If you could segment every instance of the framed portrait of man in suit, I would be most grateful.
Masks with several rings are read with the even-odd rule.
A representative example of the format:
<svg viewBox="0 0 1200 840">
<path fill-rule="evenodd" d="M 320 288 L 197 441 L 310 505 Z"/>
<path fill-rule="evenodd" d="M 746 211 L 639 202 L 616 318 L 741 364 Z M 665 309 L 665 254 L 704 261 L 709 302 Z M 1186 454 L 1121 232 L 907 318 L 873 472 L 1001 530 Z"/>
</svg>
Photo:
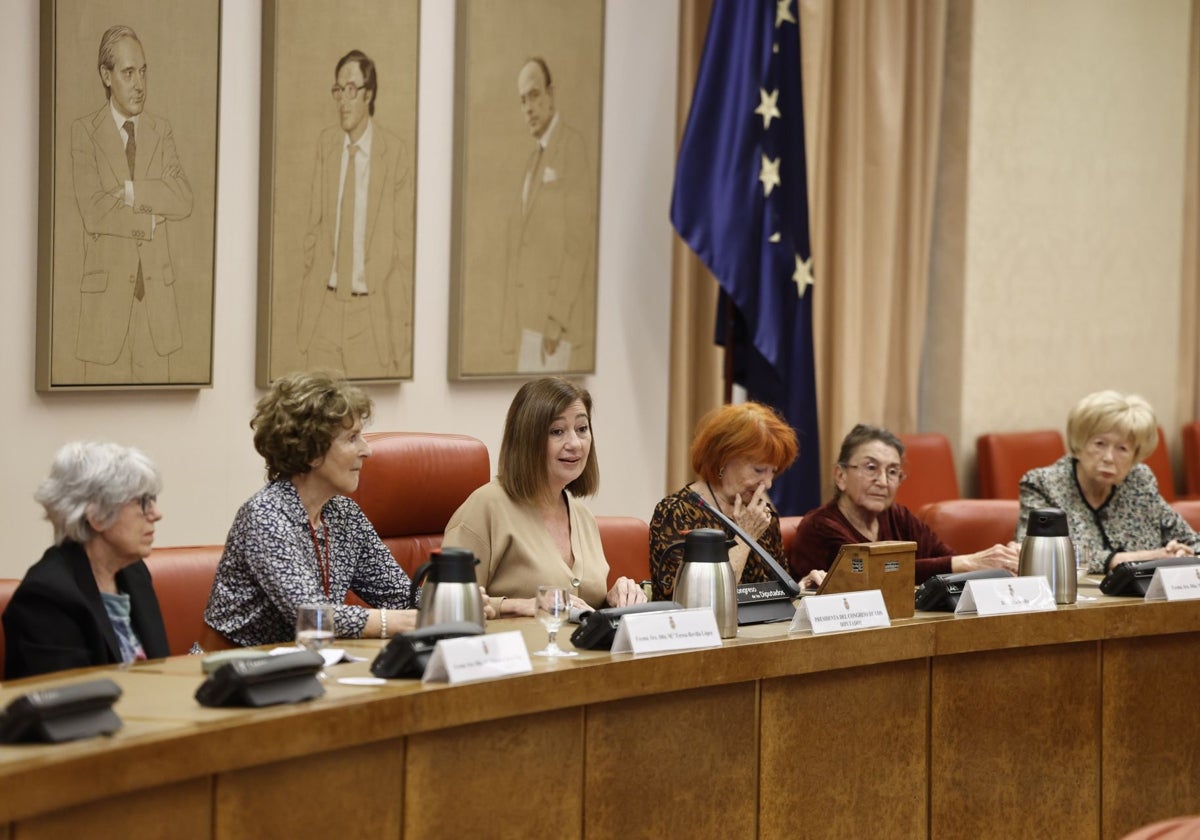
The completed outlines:
<svg viewBox="0 0 1200 840">
<path fill-rule="evenodd" d="M 552 0 L 460 0 L 457 10 L 455 164 L 453 211 L 449 376 L 456 379 L 591 373 L 595 370 L 597 265 L 604 14 L 604 0 L 583 0 L 566 4 Z"/>
<path fill-rule="evenodd" d="M 364 0 L 350 4 L 265 0 L 263 7 L 263 59 L 257 379 L 260 387 L 295 369 L 331 368 L 358 382 L 393 382 L 412 378 L 417 84 L 419 33 L 418 0 Z"/>
<path fill-rule="evenodd" d="M 35 384 L 40 391 L 127 388 L 197 388 L 211 385 L 220 27 L 219 0 L 41 0 L 41 18 L 39 272 Z"/>
</svg>

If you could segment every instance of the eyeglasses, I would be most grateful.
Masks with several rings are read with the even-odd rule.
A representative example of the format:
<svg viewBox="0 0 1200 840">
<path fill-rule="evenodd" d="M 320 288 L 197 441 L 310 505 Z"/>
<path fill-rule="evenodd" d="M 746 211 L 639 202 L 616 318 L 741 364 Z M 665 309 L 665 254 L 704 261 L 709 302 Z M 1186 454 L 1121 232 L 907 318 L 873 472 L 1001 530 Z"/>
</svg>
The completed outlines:
<svg viewBox="0 0 1200 840">
<path fill-rule="evenodd" d="M 900 485 L 907 477 L 906 472 L 898 466 L 890 466 L 885 469 L 875 461 L 869 459 L 859 464 L 842 464 L 843 468 L 861 470 L 863 475 L 872 482 L 878 479 L 881 473 L 885 475 L 888 485 Z"/>
<path fill-rule="evenodd" d="M 129 501 L 132 503 L 137 503 L 143 515 L 148 515 L 157 502 L 157 496 L 154 494 L 144 494 Z"/>
<path fill-rule="evenodd" d="M 336 85 L 331 88 L 331 94 L 335 100 L 341 101 L 343 97 L 350 100 L 356 100 L 360 90 L 365 90 L 365 87 L 357 85 L 351 81 L 342 86 Z"/>
</svg>

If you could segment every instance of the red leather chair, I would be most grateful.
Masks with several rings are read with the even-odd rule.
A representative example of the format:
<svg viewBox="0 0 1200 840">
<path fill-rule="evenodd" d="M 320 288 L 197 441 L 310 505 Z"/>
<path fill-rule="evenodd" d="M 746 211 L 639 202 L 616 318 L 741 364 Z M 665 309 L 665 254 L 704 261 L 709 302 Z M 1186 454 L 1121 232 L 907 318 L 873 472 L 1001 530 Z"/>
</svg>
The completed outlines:
<svg viewBox="0 0 1200 840">
<path fill-rule="evenodd" d="M 194 546 L 154 548 L 145 562 L 151 573 L 153 585 L 165 626 L 171 655 L 185 655 L 195 641 L 207 651 L 228 647 L 228 643 L 219 644 L 208 636 L 216 634 L 203 622 L 203 614 L 206 607 L 216 570 L 223 551 L 223 544 Z"/>
<path fill-rule="evenodd" d="M 1019 502 L 1014 499 L 958 499 L 941 501 L 927 505 L 919 511 L 918 515 L 940 538 L 958 554 L 974 553 L 997 544 L 1004 544 L 1014 540 L 1019 514 Z"/>
<path fill-rule="evenodd" d="M 1158 485 L 1159 494 L 1168 502 L 1174 502 L 1178 497 L 1175 487 L 1173 474 L 1167 445 L 1162 427 L 1160 425 L 1157 430 L 1158 434 L 1157 446 L 1143 462 L 1154 472 Z"/>
<path fill-rule="evenodd" d="M 4 612 L 15 590 L 20 583 L 20 579 L 0 579 L 0 616 Z M 6 651 L 6 641 L 2 623 L 0 623 L 0 679 L 2 679 L 4 671 Z"/>
<path fill-rule="evenodd" d="M 1194 421 L 1183 425 L 1181 433 L 1183 452 L 1185 483 L 1185 489 L 1187 497 L 1200 498 L 1200 422 Z"/>
<path fill-rule="evenodd" d="M 650 579 L 649 560 L 649 528 L 647 523 L 639 518 L 626 516 L 595 516 L 605 556 L 610 568 L 608 582 L 610 589 L 618 577 L 626 576 L 639 583 Z"/>
<path fill-rule="evenodd" d="M 1200 532 L 1200 499 L 1180 499 L 1171 503 L 1171 506 L 1186 520 L 1193 530 Z"/>
<path fill-rule="evenodd" d="M 898 488 L 895 501 L 915 512 L 929 503 L 943 500 L 960 498 L 959 485 L 950 444 L 945 435 L 938 433 L 917 433 L 898 435 L 905 448 L 905 467 L 908 477 Z"/>
<path fill-rule="evenodd" d="M 440 546 L 445 527 L 453 513 L 473 491 L 489 481 L 490 465 L 486 446 L 476 438 L 464 435 L 400 432 L 377 432 L 364 435 L 373 453 L 364 463 L 358 489 L 352 496 L 362 509 L 393 556 L 410 576 Z"/>
<path fill-rule="evenodd" d="M 1031 431 L 983 434 L 977 438 L 977 454 L 980 497 L 986 499 L 1019 499 L 1019 480 L 1031 469 L 1049 465 L 1067 452 L 1061 432 L 1049 429 Z"/>
</svg>

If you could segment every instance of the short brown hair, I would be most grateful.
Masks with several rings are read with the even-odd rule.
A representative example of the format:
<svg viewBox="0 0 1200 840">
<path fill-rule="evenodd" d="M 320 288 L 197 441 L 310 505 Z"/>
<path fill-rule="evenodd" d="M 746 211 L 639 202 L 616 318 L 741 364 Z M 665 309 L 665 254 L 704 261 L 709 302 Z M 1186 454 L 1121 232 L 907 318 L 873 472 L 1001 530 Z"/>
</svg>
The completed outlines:
<svg viewBox="0 0 1200 840">
<path fill-rule="evenodd" d="M 547 488 L 546 448 L 550 428 L 554 420 L 576 401 L 581 401 L 591 424 L 592 399 L 588 391 L 563 378 L 547 377 L 526 382 L 517 392 L 507 412 L 498 465 L 500 484 L 512 499 L 522 502 L 534 502 Z M 581 475 L 566 487 L 575 496 L 591 496 L 599 490 L 599 472 L 594 435 L 593 434 L 586 464 Z"/>
<path fill-rule="evenodd" d="M 754 463 L 771 464 L 779 473 L 788 468 L 796 458 L 798 451 L 797 437 L 791 426 L 771 407 L 757 402 L 746 402 L 738 404 L 726 404 L 710 412 L 701 419 L 692 443 L 691 452 L 692 467 L 699 477 L 708 482 L 717 481 L 725 465 L 735 459 L 744 458 Z"/>
<path fill-rule="evenodd" d="M 310 472 L 313 463 L 328 453 L 336 434 L 359 420 L 365 423 L 371 415 L 372 401 L 361 389 L 350 384 L 336 374 L 326 371 L 297 371 L 276 379 L 266 395 L 259 400 L 250 425 L 254 433 L 254 447 L 265 460 L 268 481 Z"/>
<path fill-rule="evenodd" d="M 1112 432 L 1123 435 L 1134 444 L 1134 463 L 1140 463 L 1154 451 L 1158 442 L 1157 420 L 1150 404 L 1143 398 L 1137 395 L 1125 395 L 1112 390 L 1104 390 L 1087 395 L 1079 401 L 1069 414 L 1067 425 L 1067 444 L 1072 455 L 1078 456 L 1090 438 Z"/>
</svg>

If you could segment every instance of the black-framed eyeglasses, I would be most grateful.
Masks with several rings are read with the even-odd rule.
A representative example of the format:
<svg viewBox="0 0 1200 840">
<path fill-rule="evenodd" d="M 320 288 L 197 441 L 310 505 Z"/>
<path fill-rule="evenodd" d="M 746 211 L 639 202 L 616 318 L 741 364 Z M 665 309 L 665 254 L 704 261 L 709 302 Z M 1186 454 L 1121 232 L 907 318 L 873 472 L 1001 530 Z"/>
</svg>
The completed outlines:
<svg viewBox="0 0 1200 840">
<path fill-rule="evenodd" d="M 360 90 L 364 90 L 366 88 L 353 82 L 349 82 L 342 86 L 334 85 L 331 89 L 331 94 L 335 100 L 340 101 L 343 97 L 350 100 L 356 100 Z"/>
<path fill-rule="evenodd" d="M 885 469 L 874 460 L 868 459 L 858 464 L 843 464 L 843 468 L 860 470 L 867 479 L 873 482 L 883 473 L 889 485 L 899 485 L 907 478 L 907 474 L 901 467 L 893 465 Z"/>
<path fill-rule="evenodd" d="M 157 504 L 157 495 L 147 493 L 132 499 L 131 502 L 136 502 L 140 508 L 143 515 L 148 515 L 153 507 Z"/>
</svg>

